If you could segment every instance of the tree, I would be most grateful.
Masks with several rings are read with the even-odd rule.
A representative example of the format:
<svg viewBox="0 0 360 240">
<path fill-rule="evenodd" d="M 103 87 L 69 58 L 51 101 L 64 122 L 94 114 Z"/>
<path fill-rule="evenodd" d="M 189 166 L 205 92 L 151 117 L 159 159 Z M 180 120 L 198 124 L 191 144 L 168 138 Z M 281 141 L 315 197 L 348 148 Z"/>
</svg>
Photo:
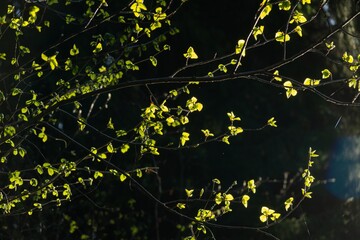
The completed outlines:
<svg viewBox="0 0 360 240">
<path fill-rule="evenodd" d="M 203 146 L 211 146 L 217 150 L 232 147 L 234 141 L 251 131 L 274 131 L 267 127 L 277 127 L 277 117 L 272 115 L 251 127 L 244 127 L 242 113 L 230 108 L 222 114 L 206 109 L 209 92 L 201 93 L 201 87 L 226 82 L 236 85 L 240 81 L 248 81 L 249 89 L 265 85 L 281 89 L 283 102 L 311 92 L 331 103 L 344 106 L 358 106 L 360 56 L 355 46 L 336 52 L 337 34 L 345 34 L 351 39 L 356 39 L 346 31 L 346 27 L 354 23 L 360 12 L 350 13 L 335 26 L 328 27 L 321 14 L 329 14 L 329 1 L 273 1 L 267 0 L 256 2 L 255 19 L 243 28 L 248 30 L 222 54 L 204 58 L 190 42 L 183 50 L 176 42 L 179 30 L 170 23 L 180 13 L 185 1 L 65 1 L 50 0 L 46 1 L 16 1 L 1 12 L 1 40 L 4 44 L 0 54 L 2 72 L 0 97 L 1 177 L 0 207 L 3 212 L 2 238 L 23 239 L 30 230 L 33 238 L 79 238 L 83 239 L 112 238 L 135 239 L 170 238 L 200 239 L 216 235 L 217 229 L 248 230 L 253 238 L 257 234 L 278 239 L 268 229 L 283 222 L 296 210 L 305 199 L 312 196 L 310 189 L 315 179 L 312 173 L 312 166 L 318 154 L 310 147 L 302 163 L 303 169 L 292 176 L 285 174 L 279 191 L 271 190 L 271 184 L 277 177 L 258 174 L 264 178 L 231 176 L 231 182 L 215 176 L 211 179 L 204 179 L 204 164 L 184 166 L 185 160 L 168 163 L 169 159 L 182 159 L 194 154 L 201 159 Z M 212 123 L 204 122 L 206 116 L 221 119 Z M 293 71 L 307 63 L 309 71 Z M 310 27 L 321 25 L 315 34 Z M 255 168 L 242 171 L 254 172 L 259 169 Z M 339 66 L 347 71 L 336 72 Z M 267 86 L 260 91 L 270 91 Z M 243 215 L 240 221 L 233 221 Z"/>
</svg>

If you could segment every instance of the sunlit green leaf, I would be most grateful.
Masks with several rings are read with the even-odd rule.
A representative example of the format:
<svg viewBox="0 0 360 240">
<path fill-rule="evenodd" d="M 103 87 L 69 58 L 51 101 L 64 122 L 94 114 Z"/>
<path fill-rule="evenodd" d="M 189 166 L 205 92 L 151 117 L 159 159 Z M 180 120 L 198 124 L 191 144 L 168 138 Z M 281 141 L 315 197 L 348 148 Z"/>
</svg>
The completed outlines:
<svg viewBox="0 0 360 240">
<path fill-rule="evenodd" d="M 187 51 L 187 52 L 183 54 L 185 58 L 190 59 L 198 59 L 198 56 L 195 52 L 193 48 L 193 47 L 190 46 Z"/>
<path fill-rule="evenodd" d="M 272 9 L 272 4 L 267 4 L 263 9 L 261 13 L 260 14 L 260 19 L 264 19 L 267 15 L 268 16 Z"/>
<path fill-rule="evenodd" d="M 283 33 L 285 32 L 278 31 L 280 32 L 276 32 L 275 36 L 275 40 L 279 42 L 286 42 L 290 40 L 290 35 L 288 34 Z"/>
<path fill-rule="evenodd" d="M 70 55 L 73 56 L 78 55 L 79 54 L 79 50 L 76 45 L 75 43 L 72 48 L 71 50 L 70 48 Z"/>
</svg>

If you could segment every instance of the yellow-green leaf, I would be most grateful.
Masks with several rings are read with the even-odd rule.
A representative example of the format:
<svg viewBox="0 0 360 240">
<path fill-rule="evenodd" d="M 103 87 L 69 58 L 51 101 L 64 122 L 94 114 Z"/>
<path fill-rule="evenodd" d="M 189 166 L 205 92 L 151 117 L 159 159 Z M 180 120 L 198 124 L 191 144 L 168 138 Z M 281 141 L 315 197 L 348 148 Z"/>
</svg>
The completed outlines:
<svg viewBox="0 0 360 240">
<path fill-rule="evenodd" d="M 288 99 L 289 98 L 292 96 L 296 96 L 297 94 L 297 90 L 293 88 L 293 86 L 291 82 L 290 81 L 286 81 L 283 85 L 286 91 L 286 95 Z"/>
<path fill-rule="evenodd" d="M 43 53 L 41 54 L 41 58 L 45 61 L 49 63 L 51 70 L 53 70 L 58 67 L 58 63 L 56 59 L 57 54 L 56 56 L 56 54 L 52 56 L 49 57 L 47 56 Z"/>
<path fill-rule="evenodd" d="M 275 70 L 273 74 L 273 79 L 280 82 L 283 80 L 281 79 L 283 78 L 279 77 L 279 71 L 277 70 Z"/>
<path fill-rule="evenodd" d="M 260 14 L 260 19 L 264 19 L 268 14 L 269 16 L 270 11 L 271 13 L 272 8 L 272 4 L 267 4 L 263 9 L 261 13 Z"/>
<path fill-rule="evenodd" d="M 250 198 L 249 196 L 245 194 L 245 195 L 242 196 L 242 203 L 246 209 L 248 206 L 248 202 Z"/>
<path fill-rule="evenodd" d="M 282 1 L 278 4 L 279 10 L 282 10 L 287 11 L 291 9 L 291 2 L 289 0 L 285 0 L 283 1 Z"/>
<path fill-rule="evenodd" d="M 193 48 L 193 47 L 190 46 L 187 51 L 187 52 L 183 54 L 185 58 L 190 59 L 198 59 L 198 56 L 195 52 Z"/>
<path fill-rule="evenodd" d="M 109 153 L 113 153 L 114 151 L 114 149 L 112 143 L 110 142 L 107 146 L 107 150 Z"/>
<path fill-rule="evenodd" d="M 222 138 L 222 142 L 223 142 L 229 145 L 230 144 L 229 140 L 229 136 L 225 136 Z"/>
<path fill-rule="evenodd" d="M 277 127 L 275 118 L 274 117 L 270 118 L 267 122 L 267 125 L 274 127 Z"/>
<path fill-rule="evenodd" d="M 189 141 L 189 136 L 190 134 L 186 132 L 183 132 L 181 138 L 180 136 L 180 140 L 181 146 L 184 146 L 187 141 Z"/>
<path fill-rule="evenodd" d="M 302 37 L 302 28 L 300 26 L 296 26 L 298 27 L 295 27 L 294 31 L 297 33 L 298 33 L 299 36 Z"/>
<path fill-rule="evenodd" d="M 279 42 L 286 42 L 290 40 L 290 36 L 289 34 L 285 34 L 284 32 L 279 31 L 277 32 L 276 32 L 275 36 L 275 40 Z"/>
<path fill-rule="evenodd" d="M 150 61 L 155 68 L 157 65 L 157 60 L 154 56 L 150 56 L 149 60 L 150 58 Z"/>
<path fill-rule="evenodd" d="M 262 35 L 264 31 L 264 26 L 262 25 L 263 26 L 255 27 L 253 30 L 253 35 L 255 39 L 256 40 L 257 40 L 257 36 L 260 35 Z"/>
<path fill-rule="evenodd" d="M 120 181 L 122 182 L 126 180 L 127 176 L 125 174 L 121 174 L 120 177 Z"/>
<path fill-rule="evenodd" d="M 101 42 L 99 42 L 96 46 L 94 50 L 93 49 L 93 53 L 97 53 L 101 52 L 103 48 Z"/>
<path fill-rule="evenodd" d="M 294 198 L 292 197 L 288 198 L 284 203 L 286 212 L 287 210 L 288 212 L 289 208 L 293 205 L 293 202 Z"/>
<path fill-rule="evenodd" d="M 73 56 L 78 55 L 79 54 L 79 50 L 75 44 L 74 44 L 72 49 L 70 51 L 70 55 Z"/>
<path fill-rule="evenodd" d="M 193 195 L 194 189 L 185 189 L 185 190 L 187 197 L 192 197 Z"/>
<path fill-rule="evenodd" d="M 144 16 L 141 13 L 142 10 L 146 11 L 147 9 L 145 5 L 143 4 L 143 0 L 136 0 L 130 7 L 130 8 L 133 12 L 135 17 L 139 17 Z"/>
<path fill-rule="evenodd" d="M 96 179 L 100 177 L 101 179 L 103 177 L 103 173 L 98 171 L 97 170 L 94 174 L 94 179 Z"/>
<path fill-rule="evenodd" d="M 305 79 L 303 84 L 306 86 L 315 86 L 320 84 L 320 80 L 313 79 L 307 78 Z"/>
<path fill-rule="evenodd" d="M 247 188 L 255 194 L 256 192 L 256 186 L 255 181 L 256 180 L 252 179 L 248 181 L 247 184 Z"/>
<path fill-rule="evenodd" d="M 246 54 L 246 53 L 245 49 L 243 49 L 245 45 L 245 40 L 241 39 L 240 40 L 239 39 L 235 49 L 235 53 L 238 54 L 242 53 L 242 56 L 245 56 Z"/>
<path fill-rule="evenodd" d="M 307 20 L 305 16 L 304 17 L 303 13 L 296 10 L 294 13 L 293 17 L 290 21 L 290 23 L 296 22 L 297 23 L 301 24 L 306 22 Z"/>
<path fill-rule="evenodd" d="M 177 205 L 177 208 L 182 209 L 186 208 L 186 204 L 182 203 L 177 203 L 176 207 Z"/>
</svg>

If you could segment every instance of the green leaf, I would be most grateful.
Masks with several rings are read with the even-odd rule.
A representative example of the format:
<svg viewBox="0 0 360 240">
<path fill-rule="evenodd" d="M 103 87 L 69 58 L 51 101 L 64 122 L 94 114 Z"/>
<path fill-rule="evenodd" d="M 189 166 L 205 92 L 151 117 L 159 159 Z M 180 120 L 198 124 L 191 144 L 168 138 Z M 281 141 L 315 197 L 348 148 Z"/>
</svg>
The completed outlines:
<svg viewBox="0 0 360 240">
<path fill-rule="evenodd" d="M 33 205 L 35 208 L 42 209 L 42 204 L 40 203 L 34 203 Z"/>
<path fill-rule="evenodd" d="M 93 53 L 98 53 L 102 51 L 103 49 L 101 42 L 97 43 L 97 44 L 94 50 L 93 49 Z"/>
<path fill-rule="evenodd" d="M 267 122 L 267 125 L 274 127 L 277 127 L 275 118 L 274 117 L 270 118 Z"/>
<path fill-rule="evenodd" d="M 142 173 L 141 169 L 136 169 L 136 173 L 137 177 L 141 178 L 142 177 Z"/>
<path fill-rule="evenodd" d="M 120 148 L 121 153 L 125 153 L 130 149 L 130 145 L 128 144 L 123 144 Z"/>
<path fill-rule="evenodd" d="M 327 69 L 323 69 L 325 70 L 322 70 L 322 78 L 325 79 L 329 78 L 331 76 L 331 72 Z"/>
<path fill-rule="evenodd" d="M 180 142 L 181 146 L 184 146 L 187 141 L 189 141 L 189 138 L 190 134 L 186 132 L 182 132 L 182 136 L 180 138 Z"/>
<path fill-rule="evenodd" d="M 306 86 L 315 86 L 320 84 L 320 80 L 313 79 L 307 78 L 305 79 L 303 84 Z"/>
<path fill-rule="evenodd" d="M 330 42 L 330 43 L 325 42 L 326 47 L 328 50 L 329 51 L 333 50 L 336 46 L 335 47 L 334 42 Z"/>
<path fill-rule="evenodd" d="M 145 5 L 144 5 L 142 0 L 136 0 L 130 7 L 131 11 L 132 10 L 135 17 L 141 17 L 144 15 L 142 14 L 141 13 L 142 10 L 146 11 L 147 9 Z"/>
<path fill-rule="evenodd" d="M 58 67 L 58 63 L 56 58 L 57 54 L 54 55 L 49 57 L 47 56 L 43 53 L 41 55 L 42 60 L 43 60 L 49 63 L 51 70 L 56 70 L 54 69 Z"/>
<path fill-rule="evenodd" d="M 43 174 L 43 169 L 41 165 L 37 165 L 35 168 L 37 172 L 41 175 Z"/>
<path fill-rule="evenodd" d="M 191 111 L 189 112 L 199 111 L 199 112 L 203 109 L 203 105 L 200 103 L 196 101 L 198 101 L 196 97 L 192 97 L 191 99 L 187 100 L 186 105 L 186 107 Z"/>
<path fill-rule="evenodd" d="M 176 207 L 177 205 L 177 208 L 182 209 L 186 208 L 186 204 L 182 203 L 177 203 Z"/>
<path fill-rule="evenodd" d="M 14 96 L 15 96 L 22 93 L 22 90 L 18 88 L 13 88 L 11 91 L 11 95 Z"/>
<path fill-rule="evenodd" d="M 279 10 L 289 11 L 291 8 L 291 2 L 289 0 L 285 0 L 283 1 L 278 4 Z"/>
<path fill-rule="evenodd" d="M 225 65 L 223 64 L 219 64 L 218 67 L 219 70 L 225 73 L 227 72 L 227 69 Z"/>
<path fill-rule="evenodd" d="M 286 91 L 286 95 L 288 99 L 289 98 L 292 96 L 296 96 L 297 94 L 297 90 L 293 88 L 293 86 L 291 82 L 290 81 L 286 81 L 283 85 Z"/>
<path fill-rule="evenodd" d="M 68 13 L 65 17 L 66 24 L 70 24 L 72 22 L 76 20 L 72 15 L 69 14 Z"/>
<path fill-rule="evenodd" d="M 285 34 L 284 32 L 279 31 L 277 32 L 276 32 L 275 36 L 275 40 L 279 42 L 286 42 L 290 40 L 290 36 L 289 34 Z"/>
<path fill-rule="evenodd" d="M 77 121 L 77 122 L 79 126 L 79 130 L 82 131 L 85 129 L 86 125 L 85 120 L 86 122 L 86 119 L 82 117 L 80 117 Z"/>
<path fill-rule="evenodd" d="M 229 145 L 230 144 L 229 139 L 230 136 L 225 136 L 222 138 L 222 142 L 223 142 Z"/>
<path fill-rule="evenodd" d="M 127 176 L 125 174 L 121 174 L 120 177 L 120 181 L 122 182 L 126 180 Z"/>
<path fill-rule="evenodd" d="M 104 153 L 100 153 L 99 155 L 98 153 L 98 158 L 102 159 L 106 159 L 107 157 L 108 156 Z M 100 160 L 98 159 L 97 159 L 98 161 Z"/>
<path fill-rule="evenodd" d="M 11 61 L 11 65 L 15 65 L 17 63 L 17 59 L 16 58 L 12 58 Z"/>
<path fill-rule="evenodd" d="M 287 210 L 288 212 L 289 208 L 293 205 L 293 202 L 294 198 L 292 197 L 288 198 L 284 203 L 286 212 Z"/>
<path fill-rule="evenodd" d="M 24 46 L 20 46 L 19 48 L 21 52 L 22 55 L 27 54 L 31 53 L 30 52 L 30 49 L 29 48 Z"/>
<path fill-rule="evenodd" d="M 154 56 L 150 56 L 150 60 L 153 66 L 156 67 L 157 65 L 157 60 Z"/>
<path fill-rule="evenodd" d="M 273 79 L 280 82 L 283 80 L 281 79 L 283 78 L 279 77 L 279 71 L 277 70 L 275 70 L 273 74 Z"/>
<path fill-rule="evenodd" d="M 200 191 L 199 196 L 200 199 L 203 195 L 205 190 L 204 189 L 203 187 Z"/>
<path fill-rule="evenodd" d="M 198 56 L 195 52 L 193 48 L 193 47 L 190 46 L 187 51 L 187 52 L 183 54 L 185 58 L 190 59 L 198 59 Z"/>
<path fill-rule="evenodd" d="M 166 19 L 166 13 L 163 13 L 162 9 L 163 8 L 159 7 L 155 9 L 155 13 L 156 12 L 153 16 L 154 21 L 160 21 Z"/>
<path fill-rule="evenodd" d="M 192 197 L 193 195 L 194 189 L 185 189 L 186 194 L 188 198 Z"/>
<path fill-rule="evenodd" d="M 72 49 L 70 51 L 70 55 L 73 56 L 78 55 L 79 54 L 79 50 L 75 44 L 74 44 Z"/>
<path fill-rule="evenodd" d="M 296 26 L 294 30 L 297 34 L 298 33 L 299 36 L 302 37 L 302 28 L 300 26 Z"/>
<path fill-rule="evenodd" d="M 316 154 L 316 150 L 312 150 L 311 146 L 309 149 L 309 156 L 310 158 L 319 157 L 319 156 L 320 155 Z"/>
<path fill-rule="evenodd" d="M 55 172 L 53 168 L 52 167 L 48 167 L 50 168 L 47 168 L 48 175 L 50 176 L 54 175 Z"/>
<path fill-rule="evenodd" d="M 247 184 L 247 188 L 255 194 L 256 192 L 256 187 L 255 180 L 252 179 L 248 181 Z"/>
<path fill-rule="evenodd" d="M 304 17 L 303 13 L 296 10 L 294 13 L 293 17 L 290 21 L 290 23 L 297 22 L 295 23 L 301 24 L 306 22 L 307 20 L 305 16 Z"/>
<path fill-rule="evenodd" d="M 257 36 L 260 35 L 262 35 L 264 31 L 264 27 L 262 24 L 261 26 L 255 27 L 253 30 L 253 35 L 255 39 L 256 40 L 257 40 Z"/>
<path fill-rule="evenodd" d="M 220 184 L 221 184 L 220 180 L 216 178 L 215 178 L 211 181 L 214 183 L 219 185 Z"/>
<path fill-rule="evenodd" d="M 260 19 L 264 19 L 267 15 L 268 16 L 272 9 L 272 4 L 267 4 L 263 9 L 261 13 L 260 14 Z"/>
<path fill-rule="evenodd" d="M 96 179 L 100 177 L 101 179 L 103 177 L 103 173 L 98 171 L 97 170 L 94 174 L 94 179 Z"/>
<path fill-rule="evenodd" d="M 249 196 L 245 194 L 245 195 L 242 196 L 242 203 L 246 209 L 248 206 L 248 202 L 250 198 Z"/>
<path fill-rule="evenodd" d="M 301 190 L 304 197 L 307 198 L 312 198 L 311 194 L 313 193 L 311 192 L 309 192 L 302 188 Z"/>
<path fill-rule="evenodd" d="M 241 127 L 229 126 L 228 127 L 228 128 L 230 132 L 231 135 L 234 136 L 238 135 L 238 134 L 243 132 L 243 129 Z"/>
<path fill-rule="evenodd" d="M 241 39 L 240 40 L 239 39 L 235 49 L 235 53 L 238 54 L 242 53 L 242 57 L 243 55 L 245 58 L 246 52 L 245 54 L 245 49 L 243 49 L 245 44 L 245 40 Z"/>
<path fill-rule="evenodd" d="M 23 156 L 25 156 L 27 152 L 24 148 L 18 147 L 18 151 L 20 156 L 23 158 L 25 157 Z"/>
<path fill-rule="evenodd" d="M 212 134 L 208 129 L 202 130 L 204 129 L 201 130 L 205 136 L 205 138 L 209 137 L 214 136 L 213 132 Z"/>
<path fill-rule="evenodd" d="M 8 5 L 7 8 L 7 14 L 11 14 L 15 9 L 15 6 L 11 5 Z"/>
<path fill-rule="evenodd" d="M 114 149 L 112 143 L 110 142 L 107 146 L 107 151 L 110 153 L 114 153 Z"/>
<path fill-rule="evenodd" d="M 228 112 L 227 115 L 229 118 L 231 122 L 238 121 L 242 120 L 239 118 L 241 117 L 236 117 L 234 113 L 232 112 Z"/>
<path fill-rule="evenodd" d="M 33 178 L 31 178 L 30 181 L 30 185 L 34 187 L 35 187 L 39 184 L 38 183 L 37 179 Z"/>
</svg>

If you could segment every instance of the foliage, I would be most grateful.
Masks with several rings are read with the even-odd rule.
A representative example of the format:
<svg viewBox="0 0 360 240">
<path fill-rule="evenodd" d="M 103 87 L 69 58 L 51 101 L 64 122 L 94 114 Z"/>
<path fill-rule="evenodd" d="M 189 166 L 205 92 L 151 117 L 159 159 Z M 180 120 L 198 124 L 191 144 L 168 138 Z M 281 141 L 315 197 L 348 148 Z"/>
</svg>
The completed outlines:
<svg viewBox="0 0 360 240">
<path fill-rule="evenodd" d="M 244 180 L 242 185 L 235 181 L 223 190 L 221 180 L 216 178 L 208 185 L 198 189 L 193 186 L 183 189 L 177 189 L 175 194 L 162 195 L 159 174 L 163 153 L 201 148 L 205 144 L 224 144 L 232 146 L 232 140 L 254 130 L 264 130 L 268 127 L 278 127 L 274 116 L 255 129 L 248 129 L 243 124 L 235 109 L 218 116 L 227 120 L 227 126 L 220 130 L 192 124 L 193 119 L 199 119 L 207 104 L 192 91 L 198 85 L 243 79 L 249 79 L 281 88 L 285 96 L 290 99 L 310 90 L 330 102 L 343 105 L 355 105 L 360 89 L 358 71 L 360 64 L 360 54 L 352 48 L 338 56 L 332 54 L 335 47 L 332 37 L 357 17 L 358 13 L 306 48 L 290 55 L 305 35 L 307 25 L 315 21 L 327 1 L 316 4 L 310 1 L 278 1 L 264 0 L 260 3 L 250 32 L 235 43 L 229 54 L 205 60 L 191 44 L 177 56 L 184 62 L 174 73 L 159 76 L 149 73 L 162 66 L 170 49 L 181 51 L 168 40 L 180 31 L 171 24 L 172 18 L 186 1 L 144 0 L 124 1 L 64 1 L 50 0 L 46 1 L 28 1 L 8 6 L 0 15 L 1 29 L 0 40 L 10 46 L 1 49 L 0 132 L 1 179 L 0 206 L 3 215 L 14 216 L 19 215 L 51 222 L 51 210 L 57 213 L 54 217 L 66 223 L 67 231 L 60 236 L 77 236 L 81 239 L 91 239 L 91 233 L 105 239 L 108 230 L 101 222 L 107 220 L 114 226 L 126 226 L 114 232 L 112 237 L 146 239 L 152 220 L 159 229 L 158 219 L 144 218 L 145 213 L 141 208 L 142 198 L 132 192 L 133 188 L 146 195 L 156 206 L 157 215 L 160 208 L 182 218 L 174 224 L 184 239 L 196 239 L 213 235 L 213 228 L 230 227 L 220 221 L 239 209 L 248 215 L 245 208 L 252 208 L 252 200 L 257 198 L 257 223 L 232 226 L 233 229 L 253 230 L 275 238 L 267 229 L 282 222 L 307 198 L 312 198 L 311 187 L 315 180 L 310 170 L 317 155 L 310 147 L 307 167 L 301 173 L 302 184 L 296 194 L 284 194 L 281 198 L 282 206 L 270 205 L 260 197 L 261 185 L 267 183 L 260 178 Z M 306 76 L 303 81 L 287 73 L 286 68 L 310 52 L 314 52 L 338 59 L 349 70 L 341 76 L 331 73 L 332 64 L 324 65 L 320 73 Z M 247 59 L 251 58 L 251 52 L 274 44 L 283 57 L 268 66 L 245 70 Z M 89 221 L 76 220 L 76 206 L 84 203 L 79 197 L 97 205 L 92 199 L 107 202 L 112 198 L 120 198 L 122 203 L 117 205 L 112 202 L 96 211 L 83 213 Z M 346 102 L 325 94 L 327 90 L 345 83 L 355 97 Z M 275 31 L 268 20 L 283 13 L 288 17 Z M 192 76 L 193 69 L 206 70 L 203 74 Z M 151 91 L 156 86 L 162 94 Z M 115 195 L 116 190 L 121 188 L 122 194 Z M 67 214 L 64 205 L 73 210 Z M 39 40 L 30 42 L 30 37 Z M 147 95 L 142 100 L 140 94 Z"/>
</svg>

